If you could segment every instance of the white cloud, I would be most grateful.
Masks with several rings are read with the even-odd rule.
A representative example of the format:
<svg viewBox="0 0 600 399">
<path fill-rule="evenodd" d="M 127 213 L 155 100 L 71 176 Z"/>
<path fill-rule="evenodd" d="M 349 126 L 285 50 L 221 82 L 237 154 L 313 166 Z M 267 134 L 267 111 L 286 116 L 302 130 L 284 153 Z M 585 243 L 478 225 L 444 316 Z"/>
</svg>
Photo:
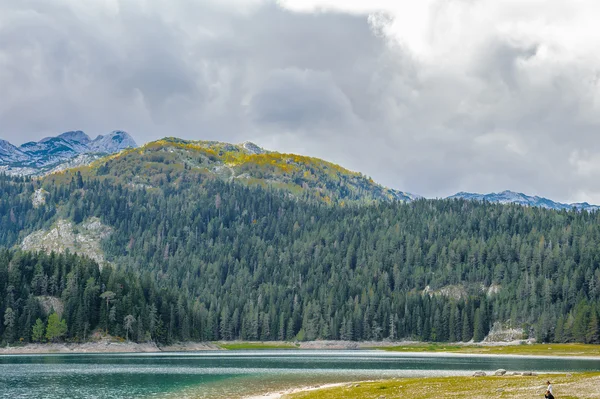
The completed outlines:
<svg viewBox="0 0 600 399">
<path fill-rule="evenodd" d="M 384 32 L 407 46 L 417 54 L 468 61 L 467 55 L 486 43 L 487 37 L 499 35 L 518 42 L 545 43 L 556 52 L 555 56 L 570 59 L 583 56 L 598 59 L 598 53 L 589 51 L 597 48 L 600 41 L 600 31 L 596 29 L 598 17 L 600 13 L 600 3 L 593 0 L 477 0 L 423 0 L 419 1 L 405 0 L 280 0 L 280 4 L 292 10 L 307 12 L 322 12 L 326 11 L 349 12 L 376 15 L 383 13 L 391 18 Z"/>
<path fill-rule="evenodd" d="M 596 138 L 600 125 L 600 30 L 595 27 L 600 17 L 600 3 L 594 0 L 422 0 L 418 1 L 298 0 L 173 0 L 167 3 L 144 0 L 64 0 L 0 1 L 0 137 L 16 142 L 38 138 L 70 129 L 84 129 L 94 134 L 117 128 L 129 130 L 140 142 L 165 136 L 232 141 L 252 139 L 278 150 L 323 157 L 364 173 L 389 186 L 429 196 L 445 196 L 461 190 L 482 192 L 512 189 L 564 201 L 584 199 L 600 203 L 600 193 L 594 189 L 599 176 L 600 141 Z"/>
</svg>

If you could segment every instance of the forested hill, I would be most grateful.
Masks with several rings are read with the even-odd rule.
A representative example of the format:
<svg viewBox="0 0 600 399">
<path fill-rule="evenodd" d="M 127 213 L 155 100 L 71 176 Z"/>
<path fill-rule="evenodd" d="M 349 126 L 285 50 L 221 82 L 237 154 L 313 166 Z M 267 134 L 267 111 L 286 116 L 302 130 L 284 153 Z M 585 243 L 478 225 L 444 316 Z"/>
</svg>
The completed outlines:
<svg viewBox="0 0 600 399">
<path fill-rule="evenodd" d="M 92 178 L 148 188 L 162 188 L 167 186 L 178 191 L 200 178 L 219 179 L 225 181 L 235 181 L 244 185 L 279 189 L 296 198 L 341 205 L 356 203 L 364 204 L 379 201 L 410 201 L 419 197 L 411 194 L 383 187 L 360 173 L 350 171 L 335 164 L 316 158 L 292 154 L 284 154 L 268 151 L 248 142 L 236 145 L 212 141 L 190 141 L 174 138 L 167 138 L 149 143 L 140 148 L 133 148 L 76 170 L 85 178 Z M 54 181 L 68 181 L 72 176 L 73 171 L 63 174 L 55 174 L 48 178 Z"/>
<path fill-rule="evenodd" d="M 90 260 L 4 251 L 0 259 L 0 332 L 4 340 L 32 340 L 34 317 L 45 327 L 49 318 L 48 301 L 64 305 L 65 339 L 80 340 L 96 329 L 108 329 L 110 334 L 162 341 L 234 339 L 364 339 L 403 338 L 437 341 L 482 340 L 496 320 L 521 328 L 543 340 L 597 342 L 600 304 L 600 214 L 452 200 L 418 200 L 410 203 L 382 202 L 366 206 L 333 206 L 321 201 L 302 201 L 282 191 L 194 173 L 169 181 L 168 172 L 151 187 L 75 172 L 40 181 L 0 176 L 0 245 L 10 248 L 70 250 L 84 253 L 96 249 L 95 259 L 103 259 L 102 269 Z M 46 312 L 31 310 L 46 303 Z"/>
</svg>

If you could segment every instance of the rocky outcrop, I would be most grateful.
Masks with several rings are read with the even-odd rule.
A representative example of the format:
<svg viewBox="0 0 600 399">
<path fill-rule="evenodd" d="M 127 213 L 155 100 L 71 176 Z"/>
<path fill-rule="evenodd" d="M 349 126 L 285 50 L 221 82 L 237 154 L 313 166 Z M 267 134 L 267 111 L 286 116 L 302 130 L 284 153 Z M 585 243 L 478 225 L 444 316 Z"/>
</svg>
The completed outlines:
<svg viewBox="0 0 600 399">
<path fill-rule="evenodd" d="M 38 296 L 36 298 L 39 304 L 41 309 L 46 316 L 50 315 L 52 312 L 56 312 L 60 317 L 63 313 L 64 309 L 64 305 L 63 301 L 59 298 L 51 296 Z"/>
<path fill-rule="evenodd" d="M 48 192 L 42 188 L 37 188 L 34 192 L 31 197 L 32 201 L 32 204 L 34 208 L 38 208 L 46 203 L 46 196 Z"/>
<path fill-rule="evenodd" d="M 539 375 L 535 372 L 529 371 L 527 371 L 522 373 L 523 376 L 536 376 Z"/>
<path fill-rule="evenodd" d="M 515 328 L 508 325 L 504 325 L 499 322 L 495 322 L 492 328 L 489 333 L 484 340 L 484 342 L 509 342 L 518 341 L 523 339 L 523 328 Z"/>
<path fill-rule="evenodd" d="M 267 151 L 262 148 L 254 143 L 253 143 L 249 141 L 245 141 L 240 145 L 251 154 L 263 154 L 267 152 Z"/>
<path fill-rule="evenodd" d="M 464 286 L 457 285 L 450 285 L 439 288 L 437 291 L 432 289 L 427 285 L 423 291 L 423 294 L 427 294 L 431 297 L 435 295 L 439 295 L 448 298 L 459 300 L 467 297 L 467 292 Z"/>
<path fill-rule="evenodd" d="M 98 218 L 93 217 L 88 219 L 79 225 L 75 225 L 71 222 L 66 220 L 59 220 L 53 227 L 48 230 L 41 230 L 33 233 L 25 237 L 21 245 L 21 249 L 26 250 L 63 253 L 68 250 L 71 252 L 86 256 L 98 262 L 101 266 L 107 263 L 100 245 L 102 240 L 110 235 L 112 231 L 110 227 L 103 225 Z"/>
</svg>

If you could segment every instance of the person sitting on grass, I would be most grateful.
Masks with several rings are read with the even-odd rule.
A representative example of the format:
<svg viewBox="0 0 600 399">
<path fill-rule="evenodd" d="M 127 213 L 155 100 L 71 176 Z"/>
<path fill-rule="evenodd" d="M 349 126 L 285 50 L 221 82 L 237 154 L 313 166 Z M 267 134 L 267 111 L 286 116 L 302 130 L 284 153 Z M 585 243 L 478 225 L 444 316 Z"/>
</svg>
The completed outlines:
<svg viewBox="0 0 600 399">
<path fill-rule="evenodd" d="M 547 381 L 547 389 L 545 393 L 545 398 L 552 399 L 554 399 L 552 388 L 552 385 L 550 381 Z"/>
</svg>

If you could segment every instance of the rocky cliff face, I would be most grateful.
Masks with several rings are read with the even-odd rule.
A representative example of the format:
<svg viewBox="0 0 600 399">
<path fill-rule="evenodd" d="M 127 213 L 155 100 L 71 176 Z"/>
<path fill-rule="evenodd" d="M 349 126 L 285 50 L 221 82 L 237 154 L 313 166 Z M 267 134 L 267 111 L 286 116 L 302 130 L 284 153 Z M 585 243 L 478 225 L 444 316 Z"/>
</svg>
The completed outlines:
<svg viewBox="0 0 600 399">
<path fill-rule="evenodd" d="M 25 237 L 21 245 L 21 249 L 26 250 L 62 253 L 68 250 L 72 253 L 76 253 L 90 258 L 102 265 L 107 263 L 101 245 L 101 241 L 109 236 L 113 232 L 111 228 L 102 224 L 98 218 L 90 218 L 81 223 L 76 225 L 69 221 L 65 220 L 58 220 L 54 226 L 48 230 L 43 230 L 37 231 Z"/>
<path fill-rule="evenodd" d="M 484 342 L 512 342 L 522 340 L 524 339 L 524 332 L 523 328 L 518 328 L 505 323 L 495 322 L 492 328 L 489 333 L 484 340 Z"/>
</svg>

